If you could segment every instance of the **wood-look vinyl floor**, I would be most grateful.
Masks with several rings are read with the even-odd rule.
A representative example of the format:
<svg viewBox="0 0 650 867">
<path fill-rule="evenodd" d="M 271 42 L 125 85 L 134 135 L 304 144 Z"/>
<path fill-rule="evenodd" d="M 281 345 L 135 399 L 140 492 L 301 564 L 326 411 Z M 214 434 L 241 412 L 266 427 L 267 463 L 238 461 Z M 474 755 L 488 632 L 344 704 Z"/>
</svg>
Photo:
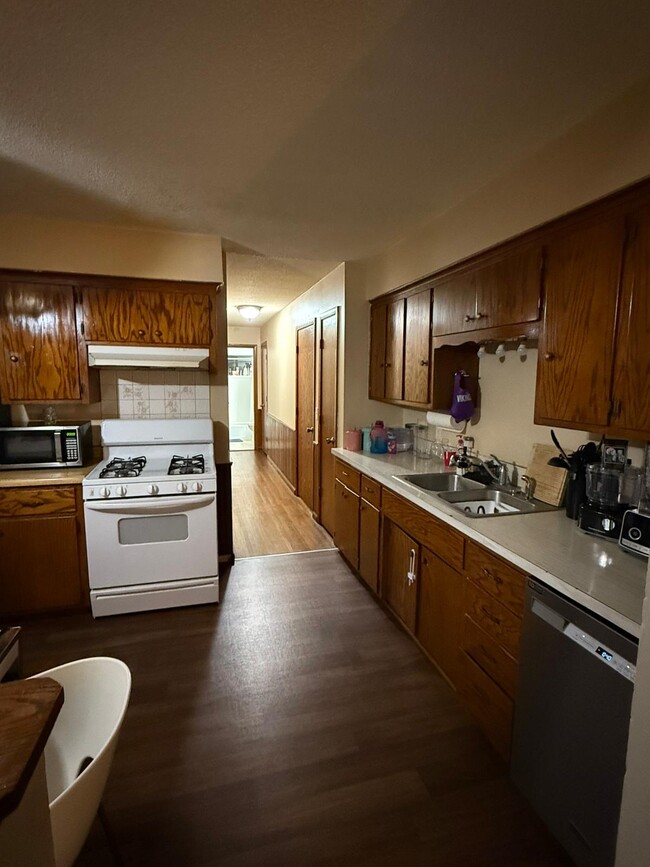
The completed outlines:
<svg viewBox="0 0 650 867">
<path fill-rule="evenodd" d="M 111 654 L 126 660 L 134 675 L 132 696 L 105 795 L 105 809 L 126 867 L 205 867 L 402 867 L 406 865 L 448 865 L 474 867 L 569 864 L 508 780 L 506 768 L 457 700 L 454 692 L 402 631 L 388 618 L 333 551 L 289 556 L 238 561 L 223 585 L 222 604 L 93 620 L 86 614 L 29 622 L 21 635 L 25 675 L 86 655 Z M 96 821 L 77 867 L 110 867 L 111 861 L 101 828 Z"/>
<path fill-rule="evenodd" d="M 231 453 L 232 467 L 234 553 L 236 558 L 254 557 L 262 555 L 308 551 L 334 547 L 333 541 L 327 532 L 314 521 L 308 508 L 290 489 L 262 452 L 258 451 Z"/>
</svg>

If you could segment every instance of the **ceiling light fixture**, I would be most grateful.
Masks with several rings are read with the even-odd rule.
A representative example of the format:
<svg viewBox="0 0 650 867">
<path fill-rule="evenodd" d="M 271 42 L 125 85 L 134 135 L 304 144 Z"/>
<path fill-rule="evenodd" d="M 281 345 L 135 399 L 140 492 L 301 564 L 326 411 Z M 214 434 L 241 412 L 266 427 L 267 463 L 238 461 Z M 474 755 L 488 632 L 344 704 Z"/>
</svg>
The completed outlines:
<svg viewBox="0 0 650 867">
<path fill-rule="evenodd" d="M 263 307 L 256 305 L 238 305 L 237 309 L 242 317 L 247 321 L 251 321 L 257 318 L 261 311 Z"/>
</svg>

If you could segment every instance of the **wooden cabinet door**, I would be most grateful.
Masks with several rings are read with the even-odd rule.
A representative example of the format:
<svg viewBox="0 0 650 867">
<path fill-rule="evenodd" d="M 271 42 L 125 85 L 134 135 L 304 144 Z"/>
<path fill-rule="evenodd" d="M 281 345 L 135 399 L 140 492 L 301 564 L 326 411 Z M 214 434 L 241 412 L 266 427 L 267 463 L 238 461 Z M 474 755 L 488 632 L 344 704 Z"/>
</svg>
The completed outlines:
<svg viewBox="0 0 650 867">
<path fill-rule="evenodd" d="M 359 496 L 344 486 L 340 481 L 335 480 L 335 506 L 336 510 L 335 521 L 335 540 L 338 548 L 352 566 L 357 570 L 359 563 Z"/>
<path fill-rule="evenodd" d="M 623 218 L 613 217 L 583 227 L 553 239 L 547 250 L 544 327 L 540 336 L 535 404 L 535 422 L 539 424 L 558 424 L 590 430 L 607 426 L 609 416 L 615 316 L 623 246 L 624 228 Z"/>
<path fill-rule="evenodd" d="M 430 399 L 431 313 L 431 288 L 426 289 L 406 298 L 404 372 L 404 400 L 410 403 L 427 405 Z"/>
<path fill-rule="evenodd" d="M 384 519 L 382 551 L 381 593 L 384 600 L 404 624 L 410 632 L 415 633 L 417 610 L 417 579 L 419 547 L 415 541 L 390 520 Z M 409 578 L 409 572 L 416 577 Z"/>
<path fill-rule="evenodd" d="M 401 400 L 403 396 L 403 371 L 405 318 L 405 300 L 401 298 L 389 303 L 387 309 L 386 346 L 385 377 L 385 398 L 389 400 Z"/>
<path fill-rule="evenodd" d="M 379 510 L 361 498 L 360 502 L 359 525 L 359 573 L 368 586 L 376 592 L 378 588 L 378 576 L 380 517 Z"/>
<path fill-rule="evenodd" d="M 431 551 L 423 547 L 421 552 L 419 580 L 420 584 L 418 614 L 417 638 L 452 683 L 456 683 L 458 674 L 460 634 L 460 625 L 463 608 L 463 577 Z"/>
<path fill-rule="evenodd" d="M 650 400 L 647 395 L 650 377 L 650 205 L 629 216 L 626 247 L 618 312 L 616 350 L 614 365 L 612 412 L 610 428 L 629 438 L 650 439 Z"/>
<path fill-rule="evenodd" d="M 387 313 L 388 305 L 384 303 L 372 302 L 370 312 L 370 351 L 369 374 L 369 399 L 381 399 L 385 398 L 386 374 L 385 364 L 386 358 L 386 347 Z"/>
<path fill-rule="evenodd" d="M 2 398 L 7 402 L 53 401 L 80 400 L 81 389 L 76 326 L 74 289 L 70 286 L 13 282 L 0 283 L 0 344 L 2 348 L 2 364 L 0 368 Z"/>
<path fill-rule="evenodd" d="M 180 292 L 172 292 L 115 288 L 84 287 L 82 299 L 85 333 L 87 342 L 138 344 L 156 344 L 186 346 L 209 346 L 211 338 L 211 303 L 208 295 Z"/>
<path fill-rule="evenodd" d="M 543 263 L 543 250 L 537 246 L 506 255 L 503 259 L 480 269 L 476 275 L 476 319 L 473 323 L 476 328 L 490 328 L 535 321 L 540 318 Z"/>
<path fill-rule="evenodd" d="M 475 271 L 469 270 L 463 273 L 455 274 L 435 282 L 433 288 L 433 318 L 432 331 L 433 335 L 439 335 L 459 333 L 473 330 L 480 327 L 485 327 L 476 323 L 476 278 Z"/>
<path fill-rule="evenodd" d="M 85 604 L 80 567 L 76 516 L 65 516 L 34 518 L 0 518 L 0 560 L 2 572 L 0 583 L 0 620 L 12 615 L 26 614 L 58 609 L 80 607 Z"/>
</svg>

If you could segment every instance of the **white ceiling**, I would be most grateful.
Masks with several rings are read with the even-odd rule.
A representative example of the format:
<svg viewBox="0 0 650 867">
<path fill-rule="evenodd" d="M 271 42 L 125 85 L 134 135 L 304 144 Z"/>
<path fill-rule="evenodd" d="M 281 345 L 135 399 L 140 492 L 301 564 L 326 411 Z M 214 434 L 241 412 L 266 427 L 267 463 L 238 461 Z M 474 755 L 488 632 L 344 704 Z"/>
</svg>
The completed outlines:
<svg viewBox="0 0 650 867">
<path fill-rule="evenodd" d="M 231 295 L 271 299 L 268 287 L 276 278 L 283 290 L 294 292 L 306 267 L 282 260 L 308 259 L 331 263 L 368 256 L 396 242 L 421 222 L 443 212 L 650 74 L 650 4 L 643 0 L 291 0 L 0 0 L 0 211 L 217 233 L 256 255 L 232 263 Z M 259 254 L 274 258 L 265 277 Z"/>
</svg>

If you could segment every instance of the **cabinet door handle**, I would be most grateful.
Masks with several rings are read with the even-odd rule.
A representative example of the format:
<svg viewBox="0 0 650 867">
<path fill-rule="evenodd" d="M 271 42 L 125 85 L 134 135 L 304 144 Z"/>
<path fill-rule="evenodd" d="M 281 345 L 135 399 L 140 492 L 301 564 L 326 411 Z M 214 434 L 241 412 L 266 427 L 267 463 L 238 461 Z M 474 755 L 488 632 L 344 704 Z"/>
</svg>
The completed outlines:
<svg viewBox="0 0 650 867">
<path fill-rule="evenodd" d="M 415 564 L 416 560 L 416 553 L 415 549 L 411 549 L 409 559 L 409 568 L 407 573 L 407 577 L 409 586 L 411 586 L 416 580 Z"/>
<path fill-rule="evenodd" d="M 429 363 L 428 360 L 423 359 L 419 361 L 420 365 L 421 366 L 428 366 Z"/>
<path fill-rule="evenodd" d="M 143 329 L 139 329 L 137 332 L 138 336 L 142 337 L 143 336 L 145 335 L 145 331 Z"/>
<path fill-rule="evenodd" d="M 326 438 L 326 443 L 329 444 L 334 444 L 335 440 L 335 437 L 333 436 Z"/>
<path fill-rule="evenodd" d="M 481 313 L 482 312 L 477 312 L 475 319 L 480 320 L 484 318 L 487 318 L 487 314 Z"/>
<path fill-rule="evenodd" d="M 497 575 L 495 575 L 488 569 L 484 567 L 482 571 L 485 577 L 493 581 L 498 586 L 502 584 L 503 580 Z"/>
<path fill-rule="evenodd" d="M 155 330 L 154 332 L 155 336 L 161 337 L 162 335 L 162 331 L 160 330 Z"/>
<path fill-rule="evenodd" d="M 388 362 L 386 362 L 385 367 L 388 368 L 392 366 L 392 363 Z"/>
<path fill-rule="evenodd" d="M 475 316 L 468 314 L 466 314 L 464 318 L 464 321 L 467 322 L 473 321 L 477 318 Z"/>
<path fill-rule="evenodd" d="M 544 354 L 544 359 L 547 361 L 551 361 L 555 359 L 555 354 L 552 352 L 548 352 Z"/>
<path fill-rule="evenodd" d="M 11 354 L 9 357 L 11 362 L 15 363 L 19 361 L 19 356 L 15 354 Z"/>
<path fill-rule="evenodd" d="M 496 625 L 500 626 L 502 621 L 493 615 L 481 604 L 480 609 L 487 618 Z"/>
</svg>

